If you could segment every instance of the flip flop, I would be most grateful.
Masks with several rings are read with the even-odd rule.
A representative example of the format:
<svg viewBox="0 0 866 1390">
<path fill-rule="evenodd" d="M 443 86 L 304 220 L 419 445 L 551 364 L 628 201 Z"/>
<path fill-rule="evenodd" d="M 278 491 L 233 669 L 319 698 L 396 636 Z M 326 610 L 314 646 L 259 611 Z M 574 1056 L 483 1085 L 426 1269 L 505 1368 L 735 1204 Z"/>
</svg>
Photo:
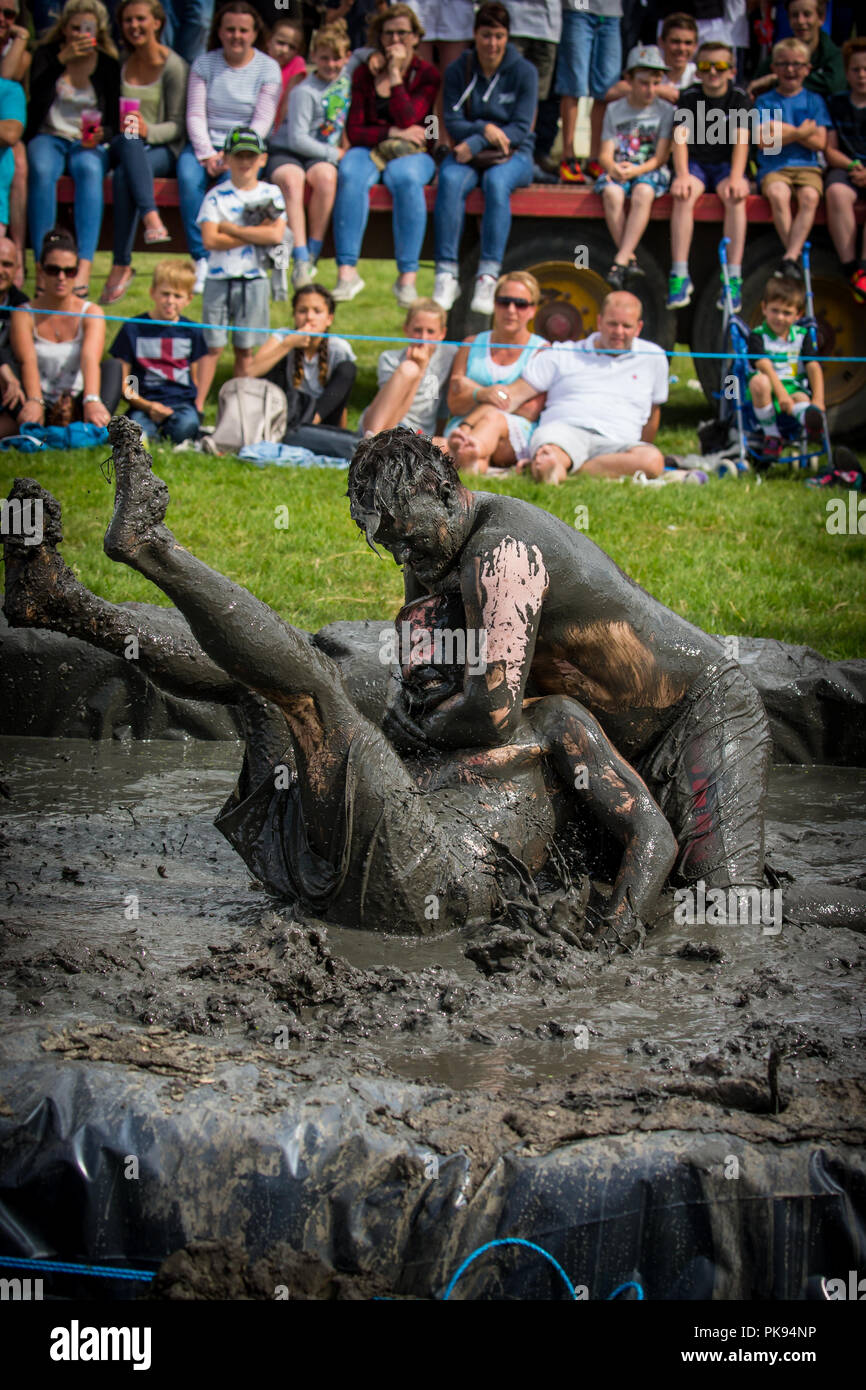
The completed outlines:
<svg viewBox="0 0 866 1390">
<path fill-rule="evenodd" d="M 106 287 L 103 291 L 99 298 L 98 303 L 103 306 L 111 305 L 118 302 L 123 298 L 130 288 L 137 271 L 132 267 L 129 277 L 119 286 L 110 291 Z"/>
<path fill-rule="evenodd" d="M 148 228 L 144 230 L 144 241 L 146 245 L 151 245 L 169 242 L 172 240 L 172 236 L 164 226 L 162 230 L 154 228 Z"/>
</svg>

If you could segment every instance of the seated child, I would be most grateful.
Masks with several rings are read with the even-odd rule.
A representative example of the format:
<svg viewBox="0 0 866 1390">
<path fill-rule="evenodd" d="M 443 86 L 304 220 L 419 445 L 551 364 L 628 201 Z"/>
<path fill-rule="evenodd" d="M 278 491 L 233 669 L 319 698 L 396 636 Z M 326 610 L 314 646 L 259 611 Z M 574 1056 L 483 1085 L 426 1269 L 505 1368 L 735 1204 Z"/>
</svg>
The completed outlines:
<svg viewBox="0 0 866 1390">
<path fill-rule="evenodd" d="M 694 287 L 689 275 L 688 259 L 693 236 L 695 203 L 704 192 L 717 193 L 724 206 L 723 234 L 731 240 L 728 255 L 730 284 L 734 313 L 741 310 L 742 265 L 746 234 L 749 185 L 746 170 L 750 145 L 748 114 L 751 104 L 744 91 L 732 84 L 736 67 L 733 49 L 719 40 L 710 40 L 700 45 L 697 55 L 698 82 L 682 93 L 674 116 L 672 206 L 670 229 L 672 263 L 666 307 L 674 310 L 690 304 Z"/>
<path fill-rule="evenodd" d="M 352 347 L 346 340 L 336 336 L 321 336 L 329 333 L 334 318 L 335 304 L 329 291 L 317 284 L 296 289 L 292 302 L 295 332 L 280 330 L 270 335 L 253 360 L 249 375 L 277 380 L 289 398 L 288 432 L 300 425 L 342 426 L 346 406 L 356 375 L 356 360 Z M 286 366 L 278 373 L 273 370 L 284 361 Z"/>
<path fill-rule="evenodd" d="M 617 250 L 606 281 L 615 289 L 624 289 L 627 276 L 641 273 L 635 254 L 636 248 L 648 224 L 654 199 L 667 191 L 671 179 L 667 161 L 670 153 L 674 108 L 657 96 L 665 71 L 665 64 L 656 46 L 636 46 L 628 56 L 626 75 L 630 86 L 629 96 L 611 103 L 605 112 L 599 162 L 605 172 L 597 179 L 595 187 L 602 195 L 606 223 Z M 631 199 L 628 214 L 624 208 L 627 195 Z"/>
<path fill-rule="evenodd" d="M 866 304 L 866 226 L 864 226 L 860 261 L 857 260 L 857 244 L 856 203 L 866 201 L 866 36 L 848 39 L 842 47 L 848 90 L 828 97 L 828 106 L 833 125 L 827 136 L 826 158 L 828 167 L 825 183 L 826 210 L 828 227 L 844 272 L 848 277 L 857 300 Z"/>
<path fill-rule="evenodd" d="M 265 176 L 276 183 L 285 197 L 288 221 L 293 240 L 292 283 L 296 288 L 312 282 L 335 201 L 338 165 L 345 151 L 344 132 L 351 99 L 351 75 L 363 57 L 351 53 L 345 22 L 339 20 L 322 27 L 312 38 L 309 57 L 313 71 L 290 93 L 285 118 L 278 117 L 269 141 L 269 156 Z M 307 185 L 311 194 L 308 211 L 303 205 Z"/>
<path fill-rule="evenodd" d="M 184 260 L 163 260 L 155 266 L 150 292 L 156 313 L 142 315 L 140 321 L 124 324 L 110 349 L 110 355 L 121 362 L 124 380 L 123 394 L 128 403 L 130 418 L 140 426 L 145 437 L 163 436 L 175 444 L 197 437 L 202 416 L 196 405 L 198 363 L 208 353 L 203 330 L 181 314 L 191 301 L 196 272 L 193 262 Z M 161 323 L 148 327 L 154 316 Z"/>
<path fill-rule="evenodd" d="M 458 348 L 442 345 L 446 332 L 447 312 L 432 299 L 418 298 L 408 311 L 404 326 L 407 338 L 417 340 L 404 349 L 389 349 L 381 353 L 378 362 L 378 392 L 359 420 L 359 432 L 366 435 L 395 427 L 399 424 L 431 437 L 435 434 L 439 419 L 447 414 L 442 398 Z"/>
<path fill-rule="evenodd" d="M 235 376 L 249 376 L 255 348 L 259 346 L 270 323 L 270 284 L 259 249 L 281 244 L 286 228 L 283 193 L 274 185 L 258 179 L 267 159 L 264 141 L 253 128 L 237 127 L 228 134 L 224 145 L 229 176 L 205 194 L 197 219 L 208 256 L 207 277 L 203 294 L 202 321 L 220 326 L 204 329 L 208 352 L 199 365 L 197 406 L 202 411 L 214 377 L 218 360 L 231 335 L 235 361 Z M 236 326 L 230 335 L 228 325 Z"/>
<path fill-rule="evenodd" d="M 274 122 L 274 128 L 278 127 L 284 117 L 289 93 L 307 75 L 307 67 L 304 57 L 304 31 L 302 21 L 285 16 L 275 18 L 266 46 L 266 53 L 279 64 L 281 71 L 281 90 Z"/>
<path fill-rule="evenodd" d="M 824 383 L 821 365 L 812 359 L 807 344 L 807 328 L 798 321 L 804 310 L 805 294 L 803 286 L 790 276 L 773 275 L 767 282 L 762 301 L 762 322 L 749 334 L 748 347 L 750 370 L 755 370 L 748 383 L 748 392 L 764 438 L 763 451 L 768 457 L 779 457 L 784 445 L 778 423 L 779 414 L 792 415 L 804 424 L 808 440 L 813 442 L 823 439 Z"/>
<path fill-rule="evenodd" d="M 824 150 L 831 121 L 824 98 L 803 87 L 809 68 L 809 49 L 796 38 L 787 38 L 773 46 L 772 65 L 776 86 L 760 96 L 755 103 L 756 114 L 764 113 L 758 137 L 757 174 L 760 193 L 770 202 L 774 224 L 784 248 L 781 271 L 802 279 L 799 257 L 811 231 L 824 186 L 817 152 Z M 792 214 L 792 199 L 795 192 L 797 200 L 796 216 Z"/>
</svg>

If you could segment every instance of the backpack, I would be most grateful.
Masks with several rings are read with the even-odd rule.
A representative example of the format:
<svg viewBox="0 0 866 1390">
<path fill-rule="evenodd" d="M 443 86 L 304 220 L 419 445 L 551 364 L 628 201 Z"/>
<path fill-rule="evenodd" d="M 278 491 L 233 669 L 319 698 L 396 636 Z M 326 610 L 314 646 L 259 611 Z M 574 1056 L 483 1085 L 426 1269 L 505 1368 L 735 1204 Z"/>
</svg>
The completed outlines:
<svg viewBox="0 0 866 1390">
<path fill-rule="evenodd" d="M 225 383 L 219 392 L 217 425 L 214 433 L 205 437 L 202 442 L 203 451 L 215 454 L 234 454 L 242 447 L 261 442 L 282 442 L 287 427 L 288 405 L 286 394 L 280 387 L 265 379 L 245 378 L 234 378 Z"/>
</svg>

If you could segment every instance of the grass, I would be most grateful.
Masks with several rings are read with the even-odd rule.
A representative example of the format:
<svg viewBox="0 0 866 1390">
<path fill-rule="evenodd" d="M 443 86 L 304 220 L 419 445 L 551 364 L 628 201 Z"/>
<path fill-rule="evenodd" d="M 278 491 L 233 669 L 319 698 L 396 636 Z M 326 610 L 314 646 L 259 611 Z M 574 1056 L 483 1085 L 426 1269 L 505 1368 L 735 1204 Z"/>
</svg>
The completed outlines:
<svg viewBox="0 0 866 1390">
<path fill-rule="evenodd" d="M 828 534 L 826 496 L 788 477 L 772 477 L 759 486 L 753 479 L 713 481 L 706 487 L 651 490 L 589 478 L 571 480 L 556 490 L 515 477 L 479 484 L 541 505 L 571 524 L 584 520 L 577 507 L 588 509 L 583 529 L 635 579 L 676 611 L 710 632 L 771 637 L 812 646 L 836 659 L 866 655 L 866 537 Z M 397 567 L 371 553 L 348 517 L 344 471 L 269 468 L 156 448 L 154 462 L 173 494 L 170 521 L 180 540 L 205 561 L 250 588 L 294 624 L 313 630 L 337 618 L 391 618 L 403 597 Z M 100 542 L 112 508 L 112 490 L 99 472 L 100 453 L 87 450 L 34 456 L 0 452 L 0 488 L 4 497 L 15 474 L 33 475 L 62 501 L 67 538 L 62 552 L 83 582 L 112 601 L 162 599 L 144 579 L 105 558 Z M 369 288 L 351 304 L 337 306 L 337 331 L 400 335 L 403 316 L 390 293 L 394 263 L 367 261 L 360 268 Z M 672 365 L 677 377 L 658 442 L 667 453 L 695 450 L 695 427 L 711 413 L 702 395 L 687 385 L 694 371 L 686 353 Z M 375 391 L 375 365 L 382 343 L 357 343 L 359 370 L 350 408 L 351 425 Z M 149 308 L 143 255 L 135 287 L 119 306 L 131 317 Z M 273 305 L 272 323 L 289 323 L 289 305 Z M 94 292 L 107 272 L 107 257 L 98 256 Z M 431 265 L 418 275 L 422 294 L 432 287 Z M 218 370 L 217 387 L 230 373 L 230 357 L 225 353 Z M 323 265 L 322 282 L 334 284 L 334 262 Z M 198 299 L 189 314 L 197 317 Z"/>
</svg>

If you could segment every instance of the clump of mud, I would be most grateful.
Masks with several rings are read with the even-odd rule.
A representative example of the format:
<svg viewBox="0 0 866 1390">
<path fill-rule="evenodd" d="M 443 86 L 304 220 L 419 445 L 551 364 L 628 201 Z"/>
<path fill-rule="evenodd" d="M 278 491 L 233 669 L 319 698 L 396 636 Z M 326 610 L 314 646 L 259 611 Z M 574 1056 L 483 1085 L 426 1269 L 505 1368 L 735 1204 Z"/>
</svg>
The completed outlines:
<svg viewBox="0 0 866 1390">
<path fill-rule="evenodd" d="M 243 1242 L 237 1239 L 193 1241 L 163 1261 L 150 1286 L 148 1299 L 212 1301 L 238 1300 L 357 1301 L 383 1297 L 395 1297 L 384 1280 L 372 1274 L 339 1273 L 317 1255 L 296 1250 L 286 1243 L 277 1244 L 252 1262 Z"/>
</svg>

